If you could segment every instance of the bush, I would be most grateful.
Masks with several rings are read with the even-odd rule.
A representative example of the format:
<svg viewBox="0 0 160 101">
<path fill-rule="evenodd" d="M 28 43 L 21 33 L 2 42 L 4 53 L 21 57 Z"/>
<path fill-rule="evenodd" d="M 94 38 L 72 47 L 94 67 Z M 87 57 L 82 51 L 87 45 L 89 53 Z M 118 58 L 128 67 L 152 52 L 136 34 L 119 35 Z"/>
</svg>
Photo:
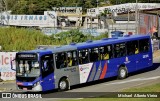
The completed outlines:
<svg viewBox="0 0 160 101">
<path fill-rule="evenodd" d="M 39 31 L 35 30 L 31 30 L 23 28 L 9 27 L 7 28 L 0 28 L 0 45 L 1 45 L 3 50 L 6 51 L 11 51 L 15 50 L 16 51 L 29 50 L 36 49 L 34 48 L 38 45 L 61 45 L 70 44 L 72 42 L 77 42 L 75 43 L 82 42 L 89 40 L 96 40 L 108 37 L 107 35 L 109 35 L 106 33 L 102 34 L 99 36 L 95 37 L 90 34 L 85 34 L 85 35 L 77 29 L 76 30 L 72 30 L 65 32 L 57 33 L 59 34 L 49 36 L 45 35 Z"/>
</svg>

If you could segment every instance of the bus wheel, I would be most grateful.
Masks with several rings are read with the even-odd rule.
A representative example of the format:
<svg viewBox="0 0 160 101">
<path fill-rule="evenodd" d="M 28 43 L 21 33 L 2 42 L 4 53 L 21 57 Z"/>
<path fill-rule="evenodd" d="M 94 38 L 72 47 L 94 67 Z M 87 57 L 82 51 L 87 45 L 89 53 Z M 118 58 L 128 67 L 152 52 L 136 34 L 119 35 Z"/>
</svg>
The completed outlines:
<svg viewBox="0 0 160 101">
<path fill-rule="evenodd" d="M 121 66 L 118 71 L 118 79 L 125 79 L 127 76 L 127 72 L 128 74 L 127 68 L 125 66 Z"/>
<path fill-rule="evenodd" d="M 59 85 L 59 90 L 61 91 L 65 91 L 69 89 L 69 84 L 68 79 L 64 78 L 60 80 Z"/>
</svg>

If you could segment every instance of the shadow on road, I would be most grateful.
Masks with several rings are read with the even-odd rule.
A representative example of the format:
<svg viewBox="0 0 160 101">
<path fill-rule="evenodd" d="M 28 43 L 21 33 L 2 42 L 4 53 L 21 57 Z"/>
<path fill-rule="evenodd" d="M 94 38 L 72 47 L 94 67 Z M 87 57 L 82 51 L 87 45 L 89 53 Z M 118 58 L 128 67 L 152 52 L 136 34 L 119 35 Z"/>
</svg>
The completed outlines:
<svg viewBox="0 0 160 101">
<path fill-rule="evenodd" d="M 147 72 L 154 70 L 158 68 L 160 68 L 159 65 L 160 67 L 160 63 L 153 63 L 153 65 L 149 68 L 145 68 L 140 70 L 136 72 L 130 73 L 129 76 L 136 75 L 134 74 L 139 74 Z"/>
<path fill-rule="evenodd" d="M 102 83 L 115 80 L 118 78 L 116 77 L 110 77 L 112 78 L 107 78 L 103 80 L 101 80 L 90 82 L 89 83 L 76 85 L 71 87 L 73 89 L 84 87 L 88 86 Z M 160 63 L 153 63 L 153 65 L 149 68 L 142 69 L 137 72 L 130 73 L 129 76 L 134 76 L 134 75 L 143 73 L 155 70 L 155 69 L 160 68 L 159 65 L 160 67 Z"/>
</svg>

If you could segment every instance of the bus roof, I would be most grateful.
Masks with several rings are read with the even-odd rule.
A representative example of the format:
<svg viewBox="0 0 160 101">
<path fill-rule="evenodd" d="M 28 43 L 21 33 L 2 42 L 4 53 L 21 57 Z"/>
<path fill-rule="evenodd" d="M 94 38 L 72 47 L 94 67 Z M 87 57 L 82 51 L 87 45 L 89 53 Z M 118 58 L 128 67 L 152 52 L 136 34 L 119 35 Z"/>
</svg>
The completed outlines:
<svg viewBox="0 0 160 101">
<path fill-rule="evenodd" d="M 148 35 L 129 35 L 127 36 L 115 38 L 106 38 L 101 40 L 91 41 L 91 40 L 81 43 L 73 43 L 69 45 L 66 45 L 55 47 L 46 48 L 42 49 L 38 49 L 29 51 L 21 52 L 24 53 L 43 53 L 50 52 L 55 53 L 67 51 L 76 50 L 86 49 L 89 48 L 103 46 L 109 44 L 119 43 L 128 41 L 133 40 L 137 40 L 145 38 L 150 38 L 150 36 Z"/>
<path fill-rule="evenodd" d="M 127 35 L 127 36 L 115 38 L 107 38 L 100 40 L 93 41 L 89 42 L 79 43 L 75 46 L 77 46 L 77 49 L 82 49 L 94 47 L 103 46 L 109 44 L 119 43 L 128 41 L 133 40 L 137 40 L 145 38 L 150 38 L 150 36 L 148 35 Z"/>
</svg>

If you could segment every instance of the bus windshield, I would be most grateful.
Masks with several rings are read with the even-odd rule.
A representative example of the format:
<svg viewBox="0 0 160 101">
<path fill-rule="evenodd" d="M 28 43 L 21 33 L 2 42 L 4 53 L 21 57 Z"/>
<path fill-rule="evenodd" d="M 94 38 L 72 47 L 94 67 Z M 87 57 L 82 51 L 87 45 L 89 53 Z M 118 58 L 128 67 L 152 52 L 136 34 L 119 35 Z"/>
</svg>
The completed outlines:
<svg viewBox="0 0 160 101">
<path fill-rule="evenodd" d="M 40 75 L 40 71 L 39 62 L 35 60 L 18 60 L 16 63 L 16 75 L 22 77 L 36 77 Z"/>
</svg>

